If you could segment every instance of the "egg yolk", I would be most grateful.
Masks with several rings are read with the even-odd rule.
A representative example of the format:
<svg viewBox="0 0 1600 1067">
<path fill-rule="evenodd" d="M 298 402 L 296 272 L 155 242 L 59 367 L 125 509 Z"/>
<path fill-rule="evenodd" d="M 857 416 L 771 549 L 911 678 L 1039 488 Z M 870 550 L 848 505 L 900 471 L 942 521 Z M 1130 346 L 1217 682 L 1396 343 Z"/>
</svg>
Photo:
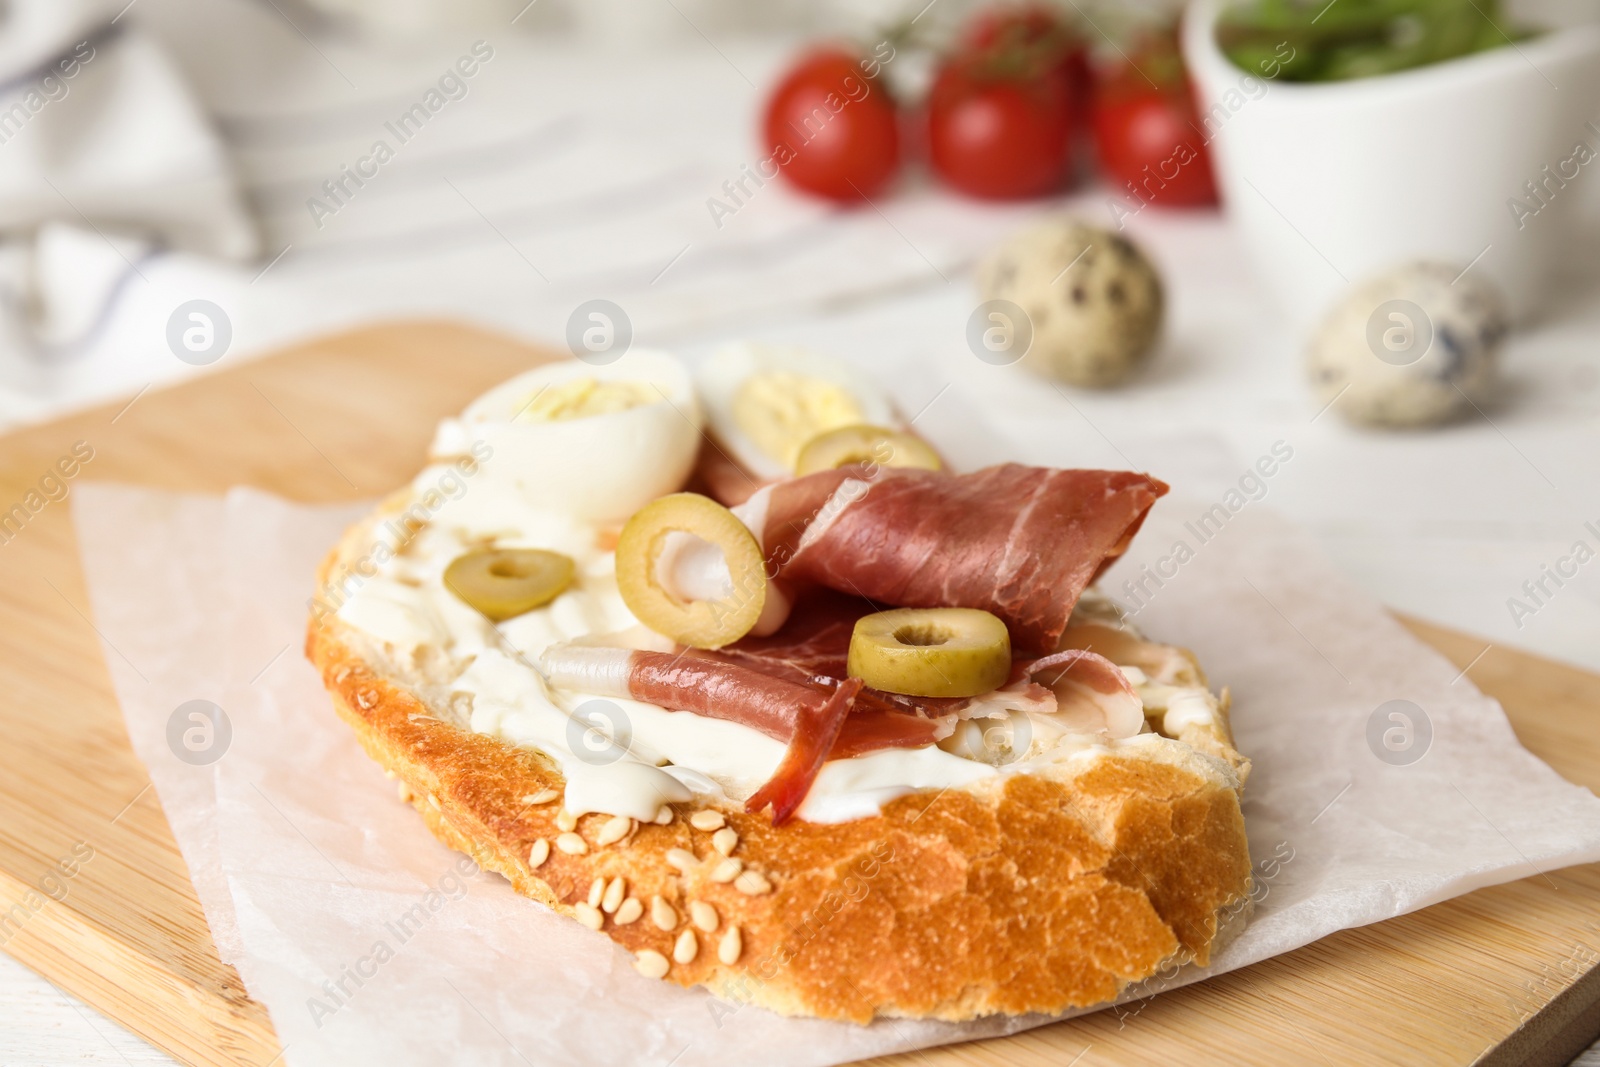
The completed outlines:
<svg viewBox="0 0 1600 1067">
<path fill-rule="evenodd" d="M 548 386 L 529 399 L 515 417 L 515 422 L 557 422 L 619 412 L 653 403 L 662 398 L 661 394 L 648 382 L 628 380 L 616 381 L 601 381 L 591 377 L 583 377 Z"/>
<path fill-rule="evenodd" d="M 792 471 L 803 446 L 820 433 L 862 421 L 864 415 L 854 397 L 844 388 L 832 382 L 789 372 L 773 371 L 753 374 L 738 389 L 733 402 L 733 413 L 736 424 L 757 447 Z"/>
</svg>

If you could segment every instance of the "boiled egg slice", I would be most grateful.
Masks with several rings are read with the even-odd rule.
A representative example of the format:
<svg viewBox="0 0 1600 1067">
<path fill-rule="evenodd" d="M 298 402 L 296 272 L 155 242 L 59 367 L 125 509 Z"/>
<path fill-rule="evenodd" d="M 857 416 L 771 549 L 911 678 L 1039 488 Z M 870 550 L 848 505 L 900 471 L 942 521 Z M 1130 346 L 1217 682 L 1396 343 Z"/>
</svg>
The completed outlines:
<svg viewBox="0 0 1600 1067">
<path fill-rule="evenodd" d="M 695 377 L 710 430 L 732 458 L 764 481 L 792 477 L 801 448 L 818 434 L 852 424 L 899 425 L 886 395 L 869 377 L 839 360 L 802 348 L 744 342 L 721 349 L 699 367 Z"/>
<path fill-rule="evenodd" d="M 482 462 L 456 512 L 479 512 L 477 504 L 559 513 L 585 523 L 620 523 L 649 501 L 681 488 L 693 468 L 700 443 L 701 414 L 689 372 L 676 358 L 661 352 L 634 349 L 610 364 L 596 365 L 574 360 L 548 363 L 501 383 L 472 402 L 458 419 L 443 420 L 429 453 L 437 463 L 470 454 Z"/>
</svg>

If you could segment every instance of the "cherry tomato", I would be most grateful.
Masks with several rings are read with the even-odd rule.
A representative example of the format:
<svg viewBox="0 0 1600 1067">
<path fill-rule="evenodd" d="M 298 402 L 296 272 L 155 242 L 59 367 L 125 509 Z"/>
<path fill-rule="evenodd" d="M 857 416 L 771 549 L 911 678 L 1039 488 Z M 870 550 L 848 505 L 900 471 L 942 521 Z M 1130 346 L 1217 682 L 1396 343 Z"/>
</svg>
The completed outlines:
<svg viewBox="0 0 1600 1067">
<path fill-rule="evenodd" d="M 1065 75 L 1070 87 L 1074 121 L 1079 130 L 1086 130 L 1092 122 L 1093 96 L 1093 79 L 1089 48 L 1080 41 L 1068 55 L 1065 62 Z"/>
<path fill-rule="evenodd" d="M 1022 3 L 1014 5 L 1001 5 L 980 9 L 966 25 L 961 35 L 962 50 L 975 53 L 1021 52 L 1043 68 L 1043 74 L 1060 80 L 1062 89 L 1073 103 L 1075 113 L 1079 102 L 1085 99 L 1090 85 L 1087 51 L 1078 34 L 1062 13 L 1044 4 Z"/>
<path fill-rule="evenodd" d="M 927 104 L 928 157 L 933 170 L 952 187 L 973 196 L 997 200 L 1047 195 L 1063 186 L 1068 173 L 1071 126 L 1070 102 L 1060 82 L 1053 78 L 1020 78 L 992 72 L 982 56 L 958 56 L 946 63 L 936 76 Z"/>
<path fill-rule="evenodd" d="M 1092 127 L 1099 161 L 1109 183 L 1143 202 L 1164 206 L 1186 207 L 1215 204 L 1218 198 L 1203 125 L 1199 122 L 1193 96 L 1175 49 L 1162 42 L 1135 52 L 1131 62 L 1097 72 Z"/>
<path fill-rule="evenodd" d="M 1058 11 L 1048 5 L 1037 3 L 999 4 L 978 10 L 963 28 L 962 38 L 968 46 L 979 49 L 987 48 L 1009 41 L 1031 44 L 1058 38 L 1065 44 L 1071 42 L 1071 30 Z"/>
<path fill-rule="evenodd" d="M 773 164 L 792 184 L 813 194 L 841 201 L 857 201 L 881 191 L 893 177 L 901 158 L 899 114 L 882 80 L 865 76 L 860 56 L 844 48 L 829 46 L 804 54 L 778 84 L 768 101 L 764 118 L 764 139 Z"/>
</svg>

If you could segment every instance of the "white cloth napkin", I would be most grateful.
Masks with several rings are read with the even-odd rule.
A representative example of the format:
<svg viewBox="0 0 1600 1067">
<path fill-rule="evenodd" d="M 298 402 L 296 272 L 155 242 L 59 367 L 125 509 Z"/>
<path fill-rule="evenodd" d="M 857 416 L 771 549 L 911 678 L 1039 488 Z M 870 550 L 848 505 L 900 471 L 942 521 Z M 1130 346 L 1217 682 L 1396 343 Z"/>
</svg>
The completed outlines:
<svg viewBox="0 0 1600 1067">
<path fill-rule="evenodd" d="M 156 43 L 123 20 L 126 8 L 99 0 L 17 0 L 0 8 L 0 258 L 0 283 L 14 341 L 42 356 L 58 356 L 86 347 L 106 319 L 108 306 L 155 248 L 174 248 L 228 260 L 251 258 L 260 248 L 254 225 L 241 200 L 227 153 L 178 71 Z"/>
</svg>

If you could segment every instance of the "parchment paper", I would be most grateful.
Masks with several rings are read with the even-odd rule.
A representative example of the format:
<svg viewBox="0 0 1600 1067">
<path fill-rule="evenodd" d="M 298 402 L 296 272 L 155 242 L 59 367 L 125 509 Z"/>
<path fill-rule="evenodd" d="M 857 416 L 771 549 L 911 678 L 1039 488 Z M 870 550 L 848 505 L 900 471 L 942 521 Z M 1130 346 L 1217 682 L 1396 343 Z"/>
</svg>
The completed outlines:
<svg viewBox="0 0 1600 1067">
<path fill-rule="evenodd" d="M 219 949 L 270 1013 L 289 1064 L 708 1064 L 819 1065 L 1038 1026 L 1044 1017 L 957 1025 L 892 1021 L 865 1027 L 787 1019 L 638 976 L 610 941 L 515 895 L 506 883 L 437 843 L 336 716 L 300 649 L 314 566 L 361 507 L 306 507 L 242 488 L 221 499 L 87 484 L 75 490 L 74 508 L 95 617 L 135 749 L 147 765 L 200 894 Z M 1130 1000 L 1293 949 L 1339 929 L 1379 921 L 1487 885 L 1600 858 L 1600 799 L 1565 781 L 1518 745 L 1499 706 L 1332 571 L 1306 537 L 1257 504 L 1244 504 L 1203 541 L 1192 522 L 1218 500 L 1167 498 L 1158 505 L 1133 551 L 1103 583 L 1114 594 L 1150 566 L 1136 621 L 1155 637 L 1193 647 L 1216 685 L 1231 686 L 1239 746 L 1256 761 L 1244 801 L 1259 898 L 1252 923 L 1207 972 L 1191 968 L 1129 990 Z M 232 735 L 199 755 L 172 739 L 176 708 L 198 698 L 222 707 Z"/>
</svg>

